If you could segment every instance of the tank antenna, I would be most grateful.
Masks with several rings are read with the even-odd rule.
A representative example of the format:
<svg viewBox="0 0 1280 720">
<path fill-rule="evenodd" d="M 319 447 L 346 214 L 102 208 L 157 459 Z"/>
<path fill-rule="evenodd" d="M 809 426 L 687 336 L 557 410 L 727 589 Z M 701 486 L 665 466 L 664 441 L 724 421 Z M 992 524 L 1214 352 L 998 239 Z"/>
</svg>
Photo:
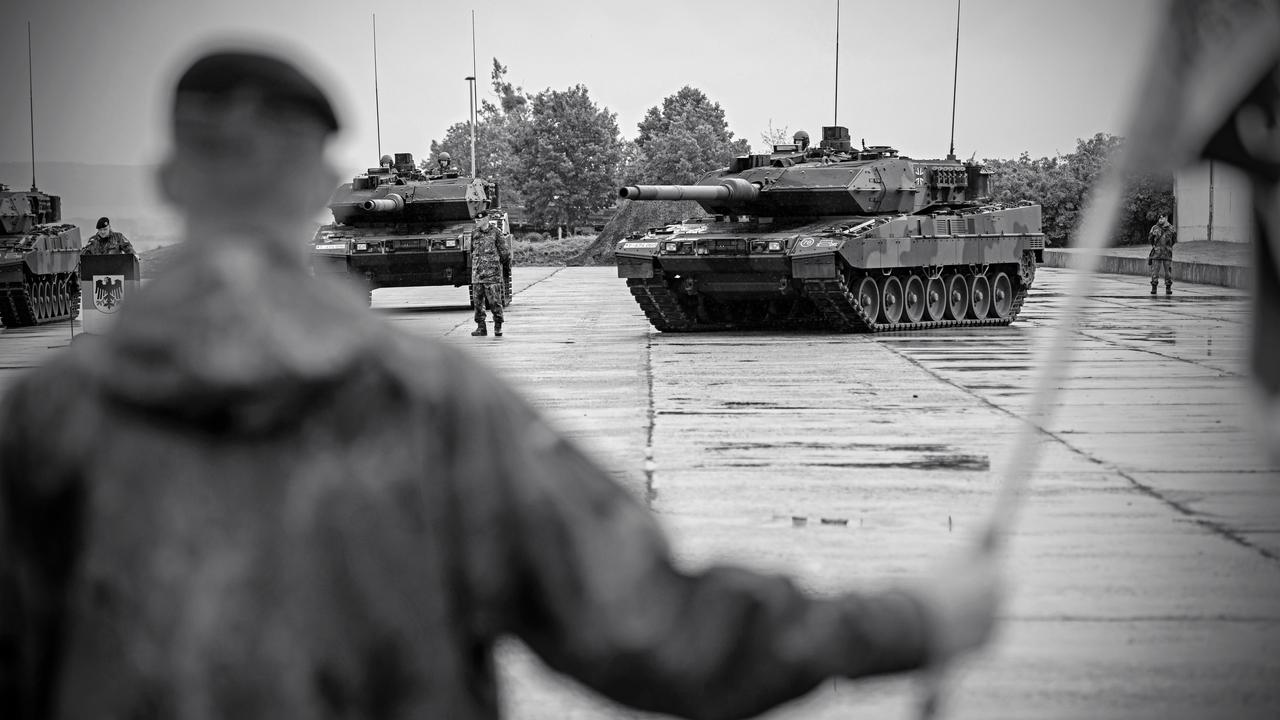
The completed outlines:
<svg viewBox="0 0 1280 720">
<path fill-rule="evenodd" d="M 380 114 L 378 84 L 377 59 L 376 26 L 376 13 L 371 13 L 373 34 L 373 57 L 375 100 L 375 117 L 377 137 L 377 152 L 379 159 L 382 157 L 381 148 L 380 125 Z"/>
<path fill-rule="evenodd" d="M 33 71 L 31 31 L 31 24 L 29 20 L 27 23 L 28 37 L 28 58 L 29 80 L 29 110 L 31 126 L 31 146 L 32 168 L 32 181 L 31 192 L 37 192 L 36 175 L 36 161 L 35 148 L 33 82 Z"/>
<path fill-rule="evenodd" d="M 948 160 L 956 161 L 954 141 L 954 134 L 956 110 L 956 97 L 958 82 L 958 52 L 960 37 L 960 0 L 957 0 L 957 16 L 956 27 L 955 58 L 953 68 L 953 101 L 951 121 L 951 130 Z"/>
<path fill-rule="evenodd" d="M 469 110 L 470 116 L 470 150 L 471 174 L 473 178 L 477 176 L 476 159 L 476 97 L 478 93 L 477 85 L 478 81 L 476 58 L 475 19 L 475 12 L 471 10 L 471 24 L 473 71 L 472 76 L 470 106 Z"/>
<path fill-rule="evenodd" d="M 836 0 L 835 54 L 835 71 L 833 107 L 833 126 L 838 125 L 838 91 L 839 57 L 840 0 Z"/>
</svg>

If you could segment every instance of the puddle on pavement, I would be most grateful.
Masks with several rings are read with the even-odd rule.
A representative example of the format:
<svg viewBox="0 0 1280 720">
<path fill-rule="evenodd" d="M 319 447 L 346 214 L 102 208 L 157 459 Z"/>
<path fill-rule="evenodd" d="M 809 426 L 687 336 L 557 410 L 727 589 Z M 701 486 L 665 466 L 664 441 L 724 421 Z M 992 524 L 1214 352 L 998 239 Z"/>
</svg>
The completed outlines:
<svg viewBox="0 0 1280 720">
<path fill-rule="evenodd" d="M 798 460 L 788 455 L 785 462 L 802 466 L 818 467 L 986 471 L 990 469 L 990 461 L 987 455 L 957 452 L 950 446 L 942 444 L 825 443 L 797 441 L 785 441 L 774 443 L 725 443 L 710 445 L 705 449 L 713 453 L 741 453 L 756 450 L 774 453 L 781 451 L 813 451 L 812 460 Z M 746 459 L 716 462 L 717 465 L 735 467 L 762 467 L 773 463 L 759 463 Z"/>
</svg>

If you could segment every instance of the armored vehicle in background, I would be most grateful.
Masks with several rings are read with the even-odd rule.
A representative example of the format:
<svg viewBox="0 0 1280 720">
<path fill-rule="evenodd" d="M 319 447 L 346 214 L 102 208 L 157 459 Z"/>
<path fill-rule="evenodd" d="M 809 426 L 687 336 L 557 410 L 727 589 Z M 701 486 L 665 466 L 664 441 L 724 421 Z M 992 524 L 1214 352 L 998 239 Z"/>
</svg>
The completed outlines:
<svg viewBox="0 0 1280 720">
<path fill-rule="evenodd" d="M 0 183 L 0 324 L 9 329 L 74 318 L 79 313 L 80 295 L 78 273 L 81 245 L 80 230 L 74 225 L 61 223 L 61 199 L 33 188 L 29 191 L 13 191 Z"/>
<path fill-rule="evenodd" d="M 371 291 L 376 288 L 439 285 L 470 285 L 471 235 L 474 215 L 497 205 L 497 188 L 493 183 L 474 178 L 461 177 L 455 172 L 429 176 L 417 168 L 411 153 L 397 153 L 393 160 L 385 155 L 380 167 L 372 168 L 336 189 L 328 204 L 334 222 L 319 228 L 312 244 L 312 267 L 315 275 L 341 275 L 364 284 Z M 507 304 L 510 300 L 510 268 L 506 269 Z M 491 213 L 500 226 L 506 228 L 500 213 Z"/>
<path fill-rule="evenodd" d="M 797 132 L 792 144 L 775 145 L 772 153 L 736 157 L 731 167 L 709 173 L 692 186 L 625 186 L 618 193 L 623 200 L 696 200 L 709 215 L 630 236 L 618 242 L 615 253 L 618 270 L 651 323 L 662 332 L 761 327 L 823 327 L 850 332 L 877 332 L 957 326 L 1008 324 L 1014 320 L 1031 284 L 1044 247 L 1039 205 L 1004 207 L 988 203 L 990 173 L 979 165 L 955 160 L 912 160 L 883 145 L 854 149 L 846 127 L 825 127 L 819 147 L 810 147 L 807 133 Z"/>
</svg>

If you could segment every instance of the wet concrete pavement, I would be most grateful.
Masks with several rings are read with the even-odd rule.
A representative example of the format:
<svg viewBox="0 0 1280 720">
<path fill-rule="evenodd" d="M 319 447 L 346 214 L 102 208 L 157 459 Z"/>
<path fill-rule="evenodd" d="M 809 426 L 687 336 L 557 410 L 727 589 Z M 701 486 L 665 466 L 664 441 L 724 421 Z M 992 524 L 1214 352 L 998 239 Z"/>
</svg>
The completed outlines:
<svg viewBox="0 0 1280 720">
<path fill-rule="evenodd" d="M 496 369 L 657 512 L 688 568 L 724 561 L 791 573 L 814 592 L 835 592 L 923 572 L 932 559 L 971 539 L 990 510 L 996 473 L 1017 435 L 1041 359 L 1037 349 L 1062 311 L 1072 270 L 1042 269 L 1020 319 L 1012 327 L 959 329 L 876 336 L 787 333 L 664 334 L 653 332 L 611 268 L 519 268 L 504 339 L 474 338 L 464 289 L 443 288 L 378 290 L 374 306 L 385 319 L 411 334 L 445 338 Z M 1011 593 L 996 645 L 959 670 L 943 716 L 950 718 L 1280 718 L 1280 468 L 1263 457 L 1250 430 L 1243 370 L 1247 302 L 1238 290 L 1181 284 L 1172 298 L 1149 296 L 1145 277 L 1101 276 L 1073 338 L 1075 360 L 1048 422 L 1037 422 L 1040 464 L 1009 546 Z M 508 717 L 522 719 L 634 717 L 547 673 L 517 644 L 502 649 Z M 907 679 L 831 683 L 768 718 L 911 718 L 917 687 Z M 0 332 L 0 393 L 15 374 L 67 342 L 64 327 Z"/>
</svg>

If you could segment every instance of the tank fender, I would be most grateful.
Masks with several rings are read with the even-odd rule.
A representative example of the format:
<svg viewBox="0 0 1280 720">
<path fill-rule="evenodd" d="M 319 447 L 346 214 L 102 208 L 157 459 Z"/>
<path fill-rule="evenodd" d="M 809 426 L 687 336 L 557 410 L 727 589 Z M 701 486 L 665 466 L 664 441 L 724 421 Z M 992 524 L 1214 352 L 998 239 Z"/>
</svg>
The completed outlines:
<svg viewBox="0 0 1280 720">
<path fill-rule="evenodd" d="M 655 276 L 654 260 L 659 252 L 659 240 L 651 233 L 640 237 L 625 238 L 619 241 L 615 249 L 615 255 L 619 276 L 625 278 L 651 278 Z"/>
<path fill-rule="evenodd" d="M 791 257 L 792 273 L 795 278 L 827 279 L 836 277 L 835 253 L 844 245 L 844 240 L 836 237 L 824 236 L 805 236 L 794 239 L 790 244 L 789 253 Z"/>
</svg>

